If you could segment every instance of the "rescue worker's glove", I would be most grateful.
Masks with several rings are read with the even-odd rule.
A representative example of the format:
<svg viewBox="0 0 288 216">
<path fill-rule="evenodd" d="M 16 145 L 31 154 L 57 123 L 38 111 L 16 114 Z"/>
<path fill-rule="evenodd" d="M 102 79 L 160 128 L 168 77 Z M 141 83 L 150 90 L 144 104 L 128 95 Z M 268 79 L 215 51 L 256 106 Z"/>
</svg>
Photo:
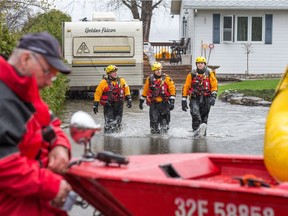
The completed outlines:
<svg viewBox="0 0 288 216">
<path fill-rule="evenodd" d="M 126 107 L 129 108 L 133 107 L 132 106 L 132 100 L 130 95 L 128 96 L 126 96 L 127 103 Z"/>
<path fill-rule="evenodd" d="M 211 106 L 214 106 L 215 104 L 216 99 L 217 95 L 217 93 L 216 92 L 212 92 L 212 93 L 208 101 Z"/>
<path fill-rule="evenodd" d="M 99 102 L 95 101 L 94 102 L 93 109 L 95 115 L 96 113 L 97 115 L 98 111 Z"/>
<path fill-rule="evenodd" d="M 188 110 L 187 101 L 187 100 L 183 98 L 182 101 L 182 110 L 186 112 Z"/>
<path fill-rule="evenodd" d="M 142 110 L 143 110 L 143 105 L 144 101 L 145 100 L 141 99 L 139 101 L 139 109 Z"/>
<path fill-rule="evenodd" d="M 169 110 L 173 110 L 174 108 L 174 104 L 175 100 L 173 99 L 169 99 L 169 107 L 168 105 L 169 109 Z"/>
</svg>

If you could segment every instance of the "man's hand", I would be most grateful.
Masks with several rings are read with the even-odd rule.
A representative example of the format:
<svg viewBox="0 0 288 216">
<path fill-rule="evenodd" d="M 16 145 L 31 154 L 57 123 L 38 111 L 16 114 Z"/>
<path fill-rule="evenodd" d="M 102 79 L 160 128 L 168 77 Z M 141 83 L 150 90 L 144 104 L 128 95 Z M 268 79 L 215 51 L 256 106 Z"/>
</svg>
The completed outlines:
<svg viewBox="0 0 288 216">
<path fill-rule="evenodd" d="M 93 111 L 95 115 L 96 113 L 97 115 L 98 111 L 99 102 L 95 101 L 94 100 Z"/>
<path fill-rule="evenodd" d="M 50 152 L 48 156 L 49 160 L 48 165 L 48 169 L 52 170 L 53 172 L 62 173 L 66 171 L 69 161 L 69 151 L 66 147 L 62 146 L 55 146 Z"/>
<path fill-rule="evenodd" d="M 68 194 L 72 189 L 69 183 L 68 183 L 63 179 L 60 183 L 58 192 L 56 196 L 51 202 L 51 203 L 54 207 L 61 208 L 65 202 L 67 198 Z"/>
<path fill-rule="evenodd" d="M 182 110 L 186 112 L 188 108 L 187 104 L 187 100 L 185 99 L 184 101 L 182 98 Z"/>
<path fill-rule="evenodd" d="M 143 110 L 143 105 L 144 101 L 145 100 L 141 99 L 139 101 L 139 109 L 142 110 Z"/>
</svg>

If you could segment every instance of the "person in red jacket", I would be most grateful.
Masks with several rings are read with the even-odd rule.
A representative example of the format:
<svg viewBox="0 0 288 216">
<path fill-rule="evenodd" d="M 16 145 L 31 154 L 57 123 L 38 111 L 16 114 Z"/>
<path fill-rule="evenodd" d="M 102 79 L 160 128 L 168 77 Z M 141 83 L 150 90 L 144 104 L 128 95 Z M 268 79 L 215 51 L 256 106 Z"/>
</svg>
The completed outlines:
<svg viewBox="0 0 288 216">
<path fill-rule="evenodd" d="M 63 178 L 60 174 L 66 169 L 70 158 L 70 144 L 68 139 L 60 127 L 61 123 L 59 119 L 53 116 L 46 103 L 42 101 L 39 90 L 51 84 L 58 71 L 67 74 L 71 70 L 63 63 L 59 44 L 57 40 L 47 32 L 40 33 L 28 34 L 23 36 L 7 61 L 0 56 L 0 168 L 0 215 L 42 216 L 63 215 L 68 214 L 60 209 L 66 199 L 71 187 Z"/>
</svg>

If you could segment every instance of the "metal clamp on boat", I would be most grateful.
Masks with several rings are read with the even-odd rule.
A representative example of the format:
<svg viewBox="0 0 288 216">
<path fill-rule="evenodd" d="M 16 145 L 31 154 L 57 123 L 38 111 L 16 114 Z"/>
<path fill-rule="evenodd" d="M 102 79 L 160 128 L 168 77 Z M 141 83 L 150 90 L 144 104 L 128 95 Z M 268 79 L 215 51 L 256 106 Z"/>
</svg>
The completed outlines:
<svg viewBox="0 0 288 216">
<path fill-rule="evenodd" d="M 96 157 L 95 158 L 101 161 L 106 163 L 106 166 L 109 166 L 110 163 L 115 163 L 119 165 L 120 167 L 122 164 L 127 165 L 129 162 L 129 160 L 123 156 L 116 154 L 112 152 L 104 151 L 105 152 L 101 152 L 97 153 Z"/>
</svg>

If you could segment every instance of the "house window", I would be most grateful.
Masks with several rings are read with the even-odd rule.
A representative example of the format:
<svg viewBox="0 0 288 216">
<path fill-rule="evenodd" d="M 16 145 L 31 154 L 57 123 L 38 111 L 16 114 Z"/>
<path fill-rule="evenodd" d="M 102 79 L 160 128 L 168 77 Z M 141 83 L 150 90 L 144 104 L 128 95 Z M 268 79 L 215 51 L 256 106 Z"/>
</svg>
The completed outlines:
<svg viewBox="0 0 288 216">
<path fill-rule="evenodd" d="M 237 41 L 248 41 L 248 17 L 237 17 Z"/>
<path fill-rule="evenodd" d="M 223 16 L 223 41 L 228 42 L 232 42 L 233 40 L 233 17 L 231 16 Z"/>
<path fill-rule="evenodd" d="M 252 17 L 252 41 L 262 41 L 263 24 L 262 17 Z"/>
<path fill-rule="evenodd" d="M 263 16 L 241 16 L 229 15 L 213 14 L 213 29 L 212 33 L 213 43 L 218 44 L 222 42 L 235 42 L 233 41 L 240 42 L 261 42 L 267 44 L 272 44 L 273 40 L 273 14 L 266 14 Z"/>
<path fill-rule="evenodd" d="M 236 25 L 237 27 L 236 32 L 237 30 L 236 36 L 237 34 L 236 41 L 243 42 L 262 42 L 263 40 L 263 17 L 249 16 L 238 16 L 236 19 L 237 24 Z"/>
</svg>

